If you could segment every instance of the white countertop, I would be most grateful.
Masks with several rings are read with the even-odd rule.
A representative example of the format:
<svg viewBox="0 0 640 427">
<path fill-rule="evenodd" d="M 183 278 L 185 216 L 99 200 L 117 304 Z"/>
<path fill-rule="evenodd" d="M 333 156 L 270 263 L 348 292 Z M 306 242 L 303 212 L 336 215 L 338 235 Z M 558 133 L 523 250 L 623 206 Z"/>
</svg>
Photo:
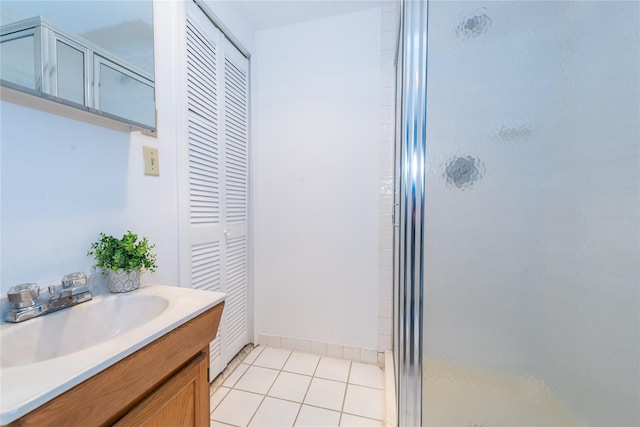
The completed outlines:
<svg viewBox="0 0 640 427">
<path fill-rule="evenodd" d="M 170 331 L 194 318 L 225 299 L 226 294 L 178 287 L 154 285 L 145 285 L 130 293 L 100 295 L 89 301 L 70 308 L 15 324 L 3 322 L 0 332 L 0 346 L 4 333 L 16 333 L 33 347 L 41 347 L 40 342 L 55 342 L 58 331 L 46 332 L 47 320 L 52 324 L 60 324 L 61 319 L 65 329 L 71 328 L 72 334 L 78 332 L 100 342 L 83 349 L 55 358 L 23 364 L 5 362 L 24 350 L 14 345 L 1 347 L 2 356 L 5 360 L 0 368 L 0 425 L 8 424 L 131 354 Z M 102 302 L 114 303 L 113 299 L 125 298 L 121 302 L 142 300 L 144 295 L 163 298 L 168 302 L 159 314 L 122 333 L 112 332 L 115 336 L 106 339 L 96 338 L 81 320 L 82 313 L 90 312 L 94 320 Z M 111 325 L 109 317 L 114 313 L 108 313 L 103 322 Z M 76 310 L 71 318 L 69 311 Z M 61 316 L 55 319 L 51 316 Z M 94 331 L 99 334 L 104 332 Z"/>
</svg>

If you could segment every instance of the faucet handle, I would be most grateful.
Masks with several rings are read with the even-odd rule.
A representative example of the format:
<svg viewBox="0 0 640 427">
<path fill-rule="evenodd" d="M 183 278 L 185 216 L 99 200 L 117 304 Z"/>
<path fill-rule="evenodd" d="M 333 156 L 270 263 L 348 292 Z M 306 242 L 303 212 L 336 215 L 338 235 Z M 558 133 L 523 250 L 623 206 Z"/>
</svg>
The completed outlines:
<svg viewBox="0 0 640 427">
<path fill-rule="evenodd" d="M 74 272 L 76 273 L 71 273 L 64 276 L 62 280 L 62 284 L 63 288 L 69 288 L 75 286 L 86 285 L 88 280 L 87 275 L 83 272 Z"/>
<path fill-rule="evenodd" d="M 10 288 L 8 292 L 7 291 L 8 300 L 13 308 L 19 309 L 35 305 L 37 297 L 39 296 L 40 288 L 34 283 L 25 283 Z"/>
</svg>

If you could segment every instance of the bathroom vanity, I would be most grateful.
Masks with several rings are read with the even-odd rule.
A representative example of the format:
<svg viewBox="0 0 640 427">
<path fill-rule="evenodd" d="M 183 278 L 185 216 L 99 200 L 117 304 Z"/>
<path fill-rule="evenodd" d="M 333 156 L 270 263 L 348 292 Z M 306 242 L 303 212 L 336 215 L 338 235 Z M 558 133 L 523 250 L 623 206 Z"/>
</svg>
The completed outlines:
<svg viewBox="0 0 640 427">
<path fill-rule="evenodd" d="M 126 294 L 99 296 L 82 305 L 18 324 L 3 324 L 0 338 L 3 342 L 0 375 L 1 385 L 2 425 L 17 426 L 53 426 L 66 425 L 99 426 L 109 425 L 124 426 L 203 426 L 209 424 L 209 386 L 207 374 L 209 363 L 209 344 L 215 337 L 224 306 L 224 293 L 162 286 L 143 286 L 137 291 Z M 35 344 L 19 345 L 16 338 L 28 336 Z M 132 327 L 124 326 L 131 318 L 137 324 Z M 59 331 L 52 340 L 48 331 Z M 76 330 L 68 335 L 62 329 Z"/>
</svg>

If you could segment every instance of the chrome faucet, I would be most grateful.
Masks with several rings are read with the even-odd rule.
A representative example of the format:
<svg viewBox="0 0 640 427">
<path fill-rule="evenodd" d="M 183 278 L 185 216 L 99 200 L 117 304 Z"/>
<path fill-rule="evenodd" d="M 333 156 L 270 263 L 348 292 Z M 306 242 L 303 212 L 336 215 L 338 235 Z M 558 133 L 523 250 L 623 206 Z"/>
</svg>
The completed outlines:
<svg viewBox="0 0 640 427">
<path fill-rule="evenodd" d="M 37 300 L 40 295 L 40 288 L 34 283 L 23 284 L 15 286 L 9 289 L 8 296 L 10 307 L 5 317 L 5 321 L 16 323 L 79 304 L 88 301 L 92 299 L 92 295 L 89 289 L 87 277 L 84 273 L 79 272 L 65 275 L 60 284 L 48 286 L 49 296 L 48 300 L 42 303 Z"/>
</svg>

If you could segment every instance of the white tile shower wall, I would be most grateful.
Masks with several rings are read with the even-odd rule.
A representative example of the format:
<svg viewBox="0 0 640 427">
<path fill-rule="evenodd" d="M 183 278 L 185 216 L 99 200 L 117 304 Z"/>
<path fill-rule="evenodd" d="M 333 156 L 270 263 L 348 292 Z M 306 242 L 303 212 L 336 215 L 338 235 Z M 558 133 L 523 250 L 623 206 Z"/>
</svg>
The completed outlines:
<svg viewBox="0 0 640 427">
<path fill-rule="evenodd" d="M 351 346 L 333 343 L 296 338 L 275 336 L 266 334 L 260 334 L 258 338 L 258 344 L 271 347 L 295 350 L 307 353 L 315 354 L 369 364 L 384 365 L 384 353 L 382 353 L 382 360 L 379 353 L 376 349 Z"/>
<path fill-rule="evenodd" d="M 393 337 L 393 318 L 393 293 L 392 289 L 393 281 L 392 271 L 393 251 L 393 226 L 392 219 L 394 180 L 394 138 L 395 118 L 396 54 L 399 29 L 399 23 L 400 11 L 398 2 L 388 2 L 382 8 L 381 35 L 381 99 L 380 112 L 379 179 L 379 203 L 378 258 L 378 333 L 376 362 L 381 365 L 384 361 L 384 351 L 392 349 Z"/>
</svg>

